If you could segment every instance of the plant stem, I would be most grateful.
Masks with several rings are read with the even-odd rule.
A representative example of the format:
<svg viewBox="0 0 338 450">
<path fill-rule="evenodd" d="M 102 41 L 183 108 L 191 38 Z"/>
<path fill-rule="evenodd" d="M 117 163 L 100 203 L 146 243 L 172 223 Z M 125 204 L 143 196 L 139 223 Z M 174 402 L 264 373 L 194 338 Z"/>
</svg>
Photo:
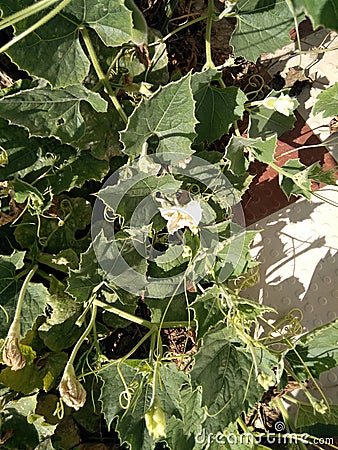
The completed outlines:
<svg viewBox="0 0 338 450">
<path fill-rule="evenodd" d="M 143 326 L 144 326 L 150 329 L 153 329 L 156 325 L 153 323 L 144 319 L 137 317 L 131 314 L 114 307 L 106 304 L 98 299 L 94 299 L 94 304 L 105 309 L 106 311 L 111 312 L 119 316 L 120 317 L 137 324 Z"/>
<path fill-rule="evenodd" d="M 65 6 L 73 0 L 63 0 L 59 5 L 39 20 L 36 23 L 29 27 L 6 44 L 0 48 L 0 54 L 3 52 L 7 51 L 10 47 L 27 36 L 41 26 L 45 24 L 62 10 Z"/>
<path fill-rule="evenodd" d="M 113 104 L 120 116 L 124 123 L 127 123 L 128 118 L 111 87 L 108 79 L 104 73 L 100 65 L 95 51 L 90 38 L 87 30 L 85 27 L 81 27 L 80 30 L 83 38 L 90 57 L 92 63 L 99 80 L 104 86 Z"/>
<path fill-rule="evenodd" d="M 165 42 L 166 41 L 174 35 L 179 32 L 192 25 L 204 20 L 208 18 L 208 16 L 210 15 L 207 14 L 203 15 L 186 23 L 179 27 L 174 30 L 166 35 L 165 37 L 161 39 L 161 42 Z"/>
<path fill-rule="evenodd" d="M 77 353 L 82 344 L 94 325 L 96 317 L 97 308 L 95 303 L 93 303 L 92 308 L 92 313 L 90 321 L 87 327 L 75 345 L 65 368 L 64 372 L 65 374 L 67 370 L 70 366 L 74 365 L 74 361 Z"/>
<path fill-rule="evenodd" d="M 299 53 L 299 66 L 301 66 L 302 60 L 302 56 L 301 43 L 298 25 L 296 13 L 293 5 L 292 0 L 286 0 L 286 2 L 290 11 L 292 15 L 294 20 L 295 30 L 296 30 L 297 42 Z"/>
<path fill-rule="evenodd" d="M 16 23 L 29 17 L 34 14 L 35 14 L 48 7 L 59 1 L 60 0 L 42 0 L 29 6 L 5 18 L 0 21 L 0 30 L 1 30 L 7 27 L 12 26 Z"/>
<path fill-rule="evenodd" d="M 284 420 L 287 427 L 287 431 L 289 432 L 295 430 L 295 426 L 292 421 L 281 399 L 278 397 L 275 401 L 276 404 L 280 410 L 282 414 Z M 297 440 L 297 444 L 301 450 L 307 450 L 307 448 L 305 444 L 300 440 L 299 439 L 299 443 Z"/>
<path fill-rule="evenodd" d="M 212 59 L 211 48 L 211 35 L 212 25 L 214 18 L 214 4 L 213 0 L 208 0 L 208 13 L 206 29 L 205 43 L 206 49 L 206 64 L 204 65 L 204 69 L 214 68 L 215 66 Z"/>
<path fill-rule="evenodd" d="M 38 269 L 38 265 L 35 265 L 29 272 L 21 288 L 18 299 L 14 317 L 13 322 L 20 323 L 20 320 L 21 312 L 25 296 L 26 291 L 29 283 L 37 269 Z"/>
<path fill-rule="evenodd" d="M 95 298 L 94 302 L 97 306 L 101 307 L 107 311 L 117 315 L 120 317 L 137 324 L 148 328 L 153 330 L 155 328 L 168 328 L 183 327 L 187 327 L 194 326 L 194 322 L 182 321 L 171 321 L 158 323 L 154 323 L 138 317 L 107 304 Z"/>
</svg>

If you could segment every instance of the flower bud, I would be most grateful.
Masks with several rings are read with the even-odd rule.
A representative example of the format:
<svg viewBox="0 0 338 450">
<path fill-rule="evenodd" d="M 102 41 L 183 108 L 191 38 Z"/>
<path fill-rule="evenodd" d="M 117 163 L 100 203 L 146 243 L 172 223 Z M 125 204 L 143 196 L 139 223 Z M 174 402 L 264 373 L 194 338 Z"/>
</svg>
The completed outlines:
<svg viewBox="0 0 338 450">
<path fill-rule="evenodd" d="M 22 354 L 19 346 L 20 330 L 20 326 L 14 322 L 10 328 L 4 345 L 2 357 L 3 361 L 7 366 L 11 367 L 11 370 L 15 371 L 23 368 L 26 362 L 25 358 Z"/>
<path fill-rule="evenodd" d="M 145 415 L 146 426 L 149 433 L 155 440 L 161 437 L 166 437 L 166 424 L 165 415 L 161 405 L 160 401 L 157 397 L 150 408 Z"/>
<path fill-rule="evenodd" d="M 86 391 L 80 382 L 77 380 L 73 366 L 74 365 L 70 365 L 66 367 L 59 387 L 60 395 L 63 400 L 69 407 L 73 407 L 75 410 L 79 410 L 84 404 L 86 400 Z"/>
</svg>

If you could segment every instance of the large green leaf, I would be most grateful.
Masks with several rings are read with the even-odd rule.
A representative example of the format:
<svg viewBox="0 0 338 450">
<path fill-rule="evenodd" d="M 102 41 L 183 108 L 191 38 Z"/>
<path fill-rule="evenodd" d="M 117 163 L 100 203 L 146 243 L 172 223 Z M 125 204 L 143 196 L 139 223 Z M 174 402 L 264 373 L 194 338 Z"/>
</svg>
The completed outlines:
<svg viewBox="0 0 338 450">
<path fill-rule="evenodd" d="M 102 406 L 102 411 L 109 428 L 116 417 L 120 419 L 117 428 L 122 442 L 128 442 L 134 450 L 144 450 L 152 448 L 151 444 L 152 440 L 147 431 L 145 425 L 144 414 L 147 408 L 146 404 L 147 402 L 149 407 L 149 400 L 143 391 L 139 393 L 136 404 L 133 408 L 133 412 L 125 410 L 119 401 L 120 394 L 125 391 L 125 386 L 122 381 L 117 369 L 117 365 L 111 365 L 100 372 L 99 376 L 103 379 L 103 384 L 100 399 Z M 136 369 L 127 364 L 121 364 L 120 369 L 125 382 L 128 387 L 134 382 L 138 383 L 141 389 L 141 382 L 142 376 L 138 374 Z"/>
<path fill-rule="evenodd" d="M 7 437 L 2 444 L 2 448 L 10 450 L 30 450 L 34 448 L 34 450 L 53 450 L 54 448 L 51 443 L 49 437 L 53 435 L 55 431 L 56 425 L 49 424 L 42 415 L 36 413 L 36 408 L 38 403 L 37 394 L 12 400 L 7 403 L 2 410 L 2 434 Z"/>
<path fill-rule="evenodd" d="M 89 104 L 84 102 L 81 106 L 81 113 L 84 119 L 86 128 L 85 133 L 80 140 L 73 144 L 75 146 L 81 149 L 90 149 L 92 155 L 97 159 L 109 161 L 112 156 L 122 156 L 121 145 L 119 138 L 118 131 L 122 130 L 125 125 L 115 108 L 109 105 L 107 112 L 104 113 L 93 110 Z"/>
<path fill-rule="evenodd" d="M 0 116 L 14 124 L 27 128 L 31 136 L 37 136 L 46 137 L 55 136 L 65 143 L 70 143 L 78 140 L 85 134 L 85 123 L 80 111 L 80 105 L 82 101 L 88 102 L 97 112 L 105 112 L 107 109 L 107 102 L 98 94 L 91 91 L 80 85 L 74 85 L 61 89 L 52 89 L 49 87 L 45 87 L 34 89 L 29 89 L 4 97 L 0 101 Z"/>
<path fill-rule="evenodd" d="M 294 4 L 299 8 L 303 8 L 308 16 L 311 20 L 315 28 L 321 25 L 327 28 L 338 31 L 338 8 L 336 0 L 293 0 Z"/>
<path fill-rule="evenodd" d="M 95 31 L 104 43 L 109 46 L 119 46 L 136 38 L 138 45 L 140 41 L 140 33 L 138 37 L 133 29 L 132 13 L 123 0 L 73 0 L 62 12 L 47 23 L 10 48 L 9 54 L 21 68 L 34 75 L 42 77 L 48 80 L 55 86 L 60 87 L 81 83 L 89 72 L 90 63 L 82 47 L 80 39 L 80 26 L 86 26 Z M 4 2 L 1 6 L 6 16 L 32 4 L 31 0 L 15 0 Z M 37 16 L 32 17 L 15 24 L 16 34 L 20 33 L 46 13 L 44 11 Z M 128 0 L 129 4 L 137 15 L 137 9 L 132 1 Z"/>
<path fill-rule="evenodd" d="M 121 393 L 125 391 L 125 386 L 122 381 L 117 369 L 117 364 L 109 366 L 100 372 L 100 376 L 104 382 L 100 398 L 103 413 L 109 427 L 111 425 L 115 417 L 118 417 L 117 429 L 119 433 L 121 441 L 129 443 L 133 450 L 149 450 L 153 448 L 154 443 L 145 426 L 144 414 L 148 409 L 150 405 L 151 391 L 143 386 L 142 390 L 142 376 L 137 369 L 137 360 L 130 364 L 124 363 L 120 365 L 120 369 L 126 384 L 129 388 L 133 382 L 135 389 L 131 405 L 129 410 L 123 409 L 118 399 Z M 172 364 L 161 367 L 158 394 L 167 422 L 172 415 L 180 416 L 182 410 L 180 393 L 180 389 L 183 384 L 187 383 L 188 379 L 187 375 L 180 371 Z"/>
<path fill-rule="evenodd" d="M 42 192 L 50 186 L 54 193 L 69 190 L 75 187 L 81 187 L 85 181 L 90 179 L 101 180 L 109 170 L 109 165 L 107 161 L 101 161 L 92 156 L 95 151 L 95 147 L 91 147 L 91 151 L 87 150 L 79 151 L 73 147 L 68 145 L 62 145 L 57 139 L 51 138 L 47 138 L 29 137 L 28 131 L 24 128 L 13 125 L 9 125 L 6 120 L 0 118 L 0 145 L 6 150 L 8 157 L 8 162 L 5 167 L 0 167 L 0 178 L 4 180 L 11 178 L 15 176 L 29 180 L 34 181 L 34 185 Z M 110 152 L 103 144 L 102 151 L 99 155 L 100 159 L 107 158 Z M 90 135 L 90 129 L 86 131 L 84 138 L 88 142 Z M 81 145 L 78 141 L 76 145 Z M 81 138 L 81 143 L 84 143 Z M 43 172 L 45 175 L 41 176 Z"/>
<path fill-rule="evenodd" d="M 338 424 L 338 405 L 330 405 L 329 410 L 322 414 L 314 410 L 313 405 L 299 402 L 296 415 L 295 424 L 296 428 L 306 427 L 319 424 L 328 424 L 326 425 L 334 424 Z"/>
<path fill-rule="evenodd" d="M 294 114 L 287 116 L 273 110 L 266 108 L 263 106 L 253 108 L 250 114 L 250 119 L 251 123 L 249 129 L 249 134 L 248 132 L 250 138 L 259 138 L 266 139 L 270 137 L 275 134 L 277 134 L 277 136 L 281 136 L 284 132 L 292 129 L 296 119 L 295 118 Z"/>
<path fill-rule="evenodd" d="M 232 330 L 220 327 L 214 331 L 207 333 L 204 337 L 204 343 L 195 357 L 195 364 L 191 373 L 193 386 L 202 386 L 203 395 L 202 396 L 203 404 L 207 406 L 209 415 L 205 423 L 205 428 L 213 432 L 221 431 L 226 426 L 238 418 L 241 413 L 246 411 L 258 400 L 265 389 L 257 382 L 252 354 L 234 342 L 231 336 Z M 259 365 L 257 369 L 263 373 L 271 375 L 271 368 L 275 362 L 271 355 L 258 348 L 255 358 Z"/>
<path fill-rule="evenodd" d="M 135 157 L 141 154 L 143 144 L 151 137 L 156 137 L 158 140 L 157 152 L 180 153 L 180 159 L 182 159 L 182 153 L 188 155 L 192 153 L 191 145 L 195 137 L 194 127 L 197 122 L 194 115 L 194 101 L 190 84 L 190 73 L 176 82 L 172 82 L 164 87 L 159 89 L 151 98 L 142 100 L 138 107 L 134 110 L 128 121 L 126 129 L 120 133 L 122 141 L 124 146 L 123 151 L 128 155 Z"/>
<path fill-rule="evenodd" d="M 316 113 L 322 112 L 324 117 L 328 117 L 333 116 L 337 114 L 338 94 L 338 81 L 334 85 L 322 91 L 318 96 L 315 104 L 313 110 L 313 114 L 318 114 Z M 337 12 L 338 14 L 338 7 Z M 338 17 L 337 20 L 338 22 Z"/>
<path fill-rule="evenodd" d="M 237 20 L 237 26 L 231 38 L 230 43 L 234 48 L 236 55 L 240 55 L 251 61 L 255 61 L 262 53 L 271 53 L 290 42 L 290 38 L 289 31 L 294 27 L 294 19 L 285 1 L 283 0 L 239 0 L 237 4 L 238 9 Z"/>
<path fill-rule="evenodd" d="M 77 236 L 77 232 L 85 230 L 90 223 L 91 219 L 91 204 L 83 198 L 80 197 L 70 198 L 64 194 L 57 197 L 57 213 L 62 222 L 55 218 L 41 218 L 39 228 L 36 216 L 32 216 L 28 212 L 23 215 L 20 226 L 16 228 L 14 232 L 15 238 L 22 248 L 31 248 L 35 246 L 39 243 L 44 245 L 44 251 L 48 253 L 57 253 L 61 250 L 71 248 L 77 252 L 83 252 L 88 248 L 91 238 L 87 235 L 80 240 Z"/>
<path fill-rule="evenodd" d="M 199 143 L 206 141 L 210 143 L 218 139 L 223 135 L 227 133 L 232 123 L 241 118 L 244 112 L 244 105 L 247 100 L 246 95 L 239 89 L 234 87 L 218 88 L 210 85 L 210 81 L 218 77 L 214 70 L 208 72 L 197 73 L 192 76 L 192 89 L 196 105 L 196 117 L 199 122 L 196 127 L 196 131 L 198 136 L 194 142 Z"/>
<path fill-rule="evenodd" d="M 336 320 L 307 333 L 298 340 L 294 350 L 290 350 L 286 355 L 286 359 L 290 364 L 294 373 L 302 380 L 309 378 L 309 371 L 315 378 L 319 378 L 320 374 L 338 365 L 338 349 L 337 345 L 338 325 L 338 318 Z"/>
</svg>

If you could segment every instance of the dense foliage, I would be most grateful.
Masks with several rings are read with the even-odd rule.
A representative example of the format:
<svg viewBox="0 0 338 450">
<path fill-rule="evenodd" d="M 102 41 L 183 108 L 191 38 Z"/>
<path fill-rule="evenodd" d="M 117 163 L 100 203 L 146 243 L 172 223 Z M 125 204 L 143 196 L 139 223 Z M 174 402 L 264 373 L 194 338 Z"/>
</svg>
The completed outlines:
<svg viewBox="0 0 338 450">
<path fill-rule="evenodd" d="M 337 320 L 295 340 L 291 334 L 274 337 L 257 338 L 254 329 L 272 309 L 240 296 L 243 288 L 257 282 L 257 262 L 249 255 L 254 232 L 246 230 L 240 200 L 250 183 L 249 162 L 255 159 L 278 170 L 280 185 L 286 196 L 311 196 L 311 181 L 335 184 L 334 175 L 315 163 L 307 168 L 297 158 L 278 168 L 274 154 L 278 136 L 293 128 L 298 101 L 286 91 L 259 90 L 250 94 L 223 81 L 223 69 L 237 63 L 231 56 L 222 67 L 214 66 L 210 40 L 213 23 L 220 20 L 237 20 L 230 41 L 235 55 L 254 62 L 262 53 L 271 52 L 290 42 L 289 31 L 308 14 L 314 26 L 322 25 L 337 30 L 338 16 L 334 1 L 290 0 L 224 1 L 220 10 L 209 0 L 207 13 L 191 21 L 206 21 L 204 68 L 199 71 L 169 74 L 167 44 L 173 36 L 189 26 L 190 22 L 166 35 L 149 26 L 133 0 L 3 0 L 0 27 L 9 36 L 2 49 L 25 75 L 0 91 L 0 177 L 1 181 L 0 330 L 3 350 L 0 376 L 1 416 L 1 445 L 7 449 L 71 449 L 82 440 L 118 442 L 136 450 L 168 447 L 173 449 L 264 448 L 263 444 L 221 444 L 195 437 L 253 431 L 259 437 L 267 431 L 248 430 L 243 419 L 270 389 L 282 390 L 290 376 L 306 390 L 310 403 L 299 405 L 298 421 L 288 429 L 299 434 L 316 423 L 337 424 L 337 408 L 313 397 L 302 383 L 337 365 Z M 337 84 L 321 94 L 314 108 L 329 116 L 336 113 Z M 170 345 L 167 335 L 181 336 L 180 350 Z M 246 133 L 239 131 L 239 124 L 247 123 Z"/>
</svg>

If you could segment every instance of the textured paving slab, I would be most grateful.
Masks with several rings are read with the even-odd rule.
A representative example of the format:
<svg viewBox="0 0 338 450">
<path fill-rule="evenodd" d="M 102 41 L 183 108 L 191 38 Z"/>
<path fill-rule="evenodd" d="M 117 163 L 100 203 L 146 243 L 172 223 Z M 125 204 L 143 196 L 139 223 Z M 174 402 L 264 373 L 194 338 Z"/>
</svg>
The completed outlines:
<svg viewBox="0 0 338 450">
<path fill-rule="evenodd" d="M 280 210 L 252 225 L 248 228 L 263 231 L 259 232 L 255 239 L 252 251 L 261 264 L 259 269 L 261 281 L 255 286 L 244 291 L 243 295 L 277 309 L 278 315 L 270 315 L 271 322 L 276 323 L 290 312 L 300 319 L 302 328 L 297 331 L 300 334 L 332 321 L 338 317 L 338 287 L 337 283 L 338 267 L 338 208 L 334 203 L 338 204 L 338 188 L 332 187 L 326 187 L 315 192 L 320 198 L 314 196 L 311 203 L 305 200 L 300 200 Z M 325 388 L 325 393 L 332 403 L 338 404 L 338 367 L 330 371 L 323 373 L 319 381 Z"/>
</svg>

